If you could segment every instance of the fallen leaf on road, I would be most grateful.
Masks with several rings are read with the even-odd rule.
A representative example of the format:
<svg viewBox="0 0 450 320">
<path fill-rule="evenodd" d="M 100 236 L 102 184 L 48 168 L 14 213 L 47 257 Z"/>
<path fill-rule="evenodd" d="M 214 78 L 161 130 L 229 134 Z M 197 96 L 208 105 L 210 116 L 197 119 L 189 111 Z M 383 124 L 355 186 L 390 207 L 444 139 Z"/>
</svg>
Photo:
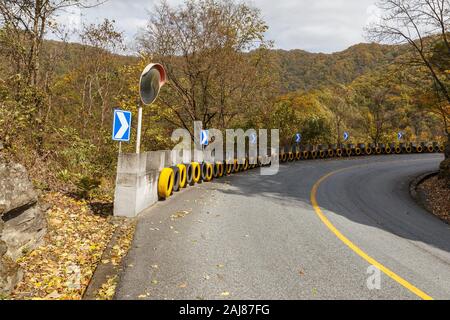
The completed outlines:
<svg viewBox="0 0 450 320">
<path fill-rule="evenodd" d="M 180 288 L 186 288 L 187 287 L 187 283 L 183 283 L 178 286 Z"/>
<path fill-rule="evenodd" d="M 225 297 L 230 296 L 230 293 L 228 292 L 223 292 L 222 291 L 221 296 Z"/>
<path fill-rule="evenodd" d="M 180 211 L 178 212 L 173 215 L 171 215 L 171 219 L 172 221 L 183 218 L 191 213 L 188 211 Z"/>
</svg>

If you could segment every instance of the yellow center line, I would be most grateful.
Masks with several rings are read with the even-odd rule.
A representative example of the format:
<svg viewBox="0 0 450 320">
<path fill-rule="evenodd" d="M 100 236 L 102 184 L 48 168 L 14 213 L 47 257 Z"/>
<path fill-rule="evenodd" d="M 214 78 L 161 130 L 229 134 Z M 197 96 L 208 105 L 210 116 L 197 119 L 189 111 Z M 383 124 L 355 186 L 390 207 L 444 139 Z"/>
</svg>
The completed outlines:
<svg viewBox="0 0 450 320">
<path fill-rule="evenodd" d="M 370 256 L 347 238 L 335 227 L 325 215 L 322 211 L 318 203 L 316 198 L 318 189 L 323 182 L 332 176 L 346 170 L 350 169 L 355 167 L 351 167 L 332 172 L 326 175 L 319 180 L 317 182 L 313 187 L 311 193 L 310 199 L 315 212 L 323 223 L 325 224 L 330 231 L 336 235 L 339 240 L 340 240 L 346 245 L 353 251 L 370 264 L 376 267 L 392 279 L 416 295 L 422 299 L 427 300 L 433 300 L 433 298 L 416 287 L 386 267 Z"/>
</svg>

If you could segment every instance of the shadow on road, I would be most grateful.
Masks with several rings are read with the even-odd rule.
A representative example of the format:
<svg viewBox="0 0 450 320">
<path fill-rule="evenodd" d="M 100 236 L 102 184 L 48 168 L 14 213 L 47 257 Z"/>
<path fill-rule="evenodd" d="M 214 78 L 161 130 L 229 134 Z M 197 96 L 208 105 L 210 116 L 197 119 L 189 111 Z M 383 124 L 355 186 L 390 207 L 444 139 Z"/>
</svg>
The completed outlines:
<svg viewBox="0 0 450 320">
<path fill-rule="evenodd" d="M 317 198 L 320 206 L 326 212 L 332 212 L 356 223 L 383 230 L 408 240 L 422 242 L 450 253 L 450 231 L 448 226 L 416 204 L 409 194 L 409 182 L 419 175 L 437 169 L 443 158 L 439 155 L 426 155 L 401 155 L 340 160 L 326 160 L 306 161 L 281 165 L 279 174 L 272 176 L 261 176 L 258 169 L 248 173 L 243 173 L 215 181 L 219 184 L 230 183 L 232 188 L 219 188 L 218 192 L 246 197 L 264 197 L 278 203 L 287 203 L 304 207 L 307 203 L 312 210 L 310 199 L 311 191 L 315 183 L 323 176 L 336 170 L 353 167 L 331 177 L 322 183 L 319 189 Z"/>
</svg>

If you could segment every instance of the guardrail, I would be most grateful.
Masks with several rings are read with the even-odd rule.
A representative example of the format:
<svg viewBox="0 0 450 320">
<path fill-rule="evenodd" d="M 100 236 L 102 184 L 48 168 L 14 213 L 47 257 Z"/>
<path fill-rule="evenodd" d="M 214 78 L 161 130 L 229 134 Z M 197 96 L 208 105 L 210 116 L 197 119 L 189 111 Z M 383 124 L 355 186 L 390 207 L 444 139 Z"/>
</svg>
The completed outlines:
<svg viewBox="0 0 450 320">
<path fill-rule="evenodd" d="M 280 163 L 286 163 L 305 160 L 323 159 L 366 156 L 377 156 L 395 154 L 430 153 L 444 153 L 444 145 L 434 142 L 432 143 L 407 143 L 397 144 L 393 143 L 387 144 L 369 144 L 327 145 L 292 147 L 285 148 L 279 154 L 275 154 L 279 159 Z M 209 182 L 216 179 L 264 166 L 264 162 L 262 158 L 252 159 L 246 158 L 239 161 L 237 159 L 224 163 L 220 162 L 212 163 L 201 163 L 195 162 L 164 168 L 160 173 L 158 181 L 158 196 L 160 200 L 168 199 L 172 194 L 190 186 L 204 182 Z M 266 165 L 270 165 L 269 161 Z"/>
</svg>

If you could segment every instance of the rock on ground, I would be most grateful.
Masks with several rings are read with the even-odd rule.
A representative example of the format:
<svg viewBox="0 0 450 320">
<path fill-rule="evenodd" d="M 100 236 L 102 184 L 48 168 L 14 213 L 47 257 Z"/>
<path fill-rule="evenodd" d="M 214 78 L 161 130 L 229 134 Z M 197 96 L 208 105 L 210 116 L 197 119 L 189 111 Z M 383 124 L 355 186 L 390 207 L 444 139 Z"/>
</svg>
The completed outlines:
<svg viewBox="0 0 450 320">
<path fill-rule="evenodd" d="M 23 256 L 25 253 L 33 250 L 40 245 L 46 232 L 46 220 L 42 209 L 38 203 L 38 195 L 34 189 L 26 170 L 23 166 L 14 163 L 10 163 L 0 159 L 0 294 L 9 294 L 14 288 L 21 278 L 21 272 L 15 261 Z"/>
</svg>

